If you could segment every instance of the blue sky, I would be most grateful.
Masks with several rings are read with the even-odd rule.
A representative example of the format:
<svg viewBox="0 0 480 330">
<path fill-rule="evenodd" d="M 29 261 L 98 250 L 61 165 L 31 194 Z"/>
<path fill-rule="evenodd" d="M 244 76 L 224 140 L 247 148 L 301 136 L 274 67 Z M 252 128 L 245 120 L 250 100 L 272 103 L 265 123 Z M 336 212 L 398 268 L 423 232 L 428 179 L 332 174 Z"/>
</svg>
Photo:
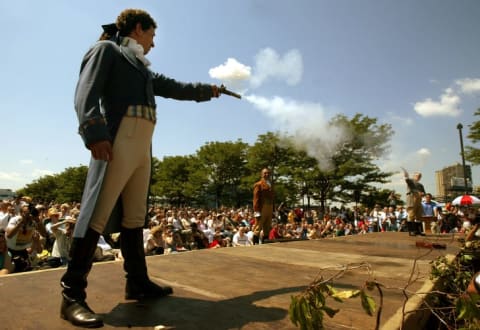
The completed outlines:
<svg viewBox="0 0 480 330">
<path fill-rule="evenodd" d="M 0 2 L 1 51 L 0 110 L 2 117 L 3 155 L 0 168 L 0 188 L 17 189 L 43 175 L 62 172 L 67 167 L 87 165 L 90 156 L 77 133 L 77 120 L 73 108 L 73 96 L 82 56 L 99 37 L 102 24 L 114 22 L 120 11 L 126 8 L 146 9 L 158 23 L 155 46 L 147 56 L 152 63 L 151 69 L 181 81 L 223 83 L 244 95 L 242 101 L 225 96 L 207 103 L 182 102 L 157 98 L 158 121 L 153 140 L 153 153 L 157 157 L 192 154 L 208 141 L 242 141 L 253 144 L 260 133 L 279 130 L 290 132 L 313 153 L 325 155 L 340 133 L 324 130 L 324 123 L 340 112 L 350 117 L 358 113 L 378 118 L 380 123 L 392 123 L 395 134 L 391 142 L 391 152 L 378 161 L 383 170 L 398 172 L 385 187 L 403 193 L 405 189 L 399 167 L 423 172 L 423 181 L 428 191 L 435 193 L 435 171 L 461 161 L 457 124 L 462 122 L 465 145 L 471 144 L 466 138 L 468 127 L 475 119 L 473 114 L 479 106 L 480 84 L 480 45 L 478 41 L 480 1 L 413 0 L 395 1 L 245 0 L 241 1 L 193 0 L 159 1 L 28 1 Z M 480 185 L 479 170 L 474 166 L 474 185 Z"/>
</svg>

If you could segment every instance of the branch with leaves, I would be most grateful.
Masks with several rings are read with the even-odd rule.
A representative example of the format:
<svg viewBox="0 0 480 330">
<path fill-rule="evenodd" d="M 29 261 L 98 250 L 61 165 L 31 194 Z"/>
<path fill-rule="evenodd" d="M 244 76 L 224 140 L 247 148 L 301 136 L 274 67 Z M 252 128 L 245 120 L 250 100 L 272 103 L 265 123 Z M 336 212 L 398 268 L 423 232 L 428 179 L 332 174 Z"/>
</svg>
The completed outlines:
<svg viewBox="0 0 480 330">
<path fill-rule="evenodd" d="M 407 314 L 428 310 L 444 329 L 480 329 L 480 294 L 466 294 L 467 287 L 470 282 L 475 271 L 479 271 L 480 269 L 473 269 L 472 265 L 474 261 L 480 266 L 480 241 L 474 241 L 467 244 L 454 259 L 441 256 L 431 262 L 430 278 L 436 282 L 436 288 L 428 292 L 414 292 L 407 289 L 418 280 L 420 275 L 417 271 L 417 262 L 433 251 L 432 248 L 416 257 L 409 277 L 405 286 L 396 288 L 386 287 L 374 279 L 365 281 L 359 289 L 351 290 L 338 290 L 333 285 L 334 281 L 340 278 L 348 271 L 364 268 L 368 270 L 369 275 L 372 275 L 371 267 L 368 263 L 348 264 L 341 267 L 331 267 L 322 269 L 319 276 L 302 292 L 295 296 L 291 296 L 291 301 L 289 309 L 289 316 L 292 323 L 301 329 L 325 329 L 323 324 L 325 315 L 333 318 L 340 310 L 331 306 L 330 301 L 342 302 L 347 299 L 360 297 L 362 309 L 370 316 L 376 315 L 376 323 L 375 328 L 379 330 L 383 303 L 383 289 L 399 289 L 405 297 L 402 309 L 402 329 Z M 424 295 L 423 306 L 415 309 L 415 311 L 407 312 L 405 306 L 413 295 Z M 369 293 L 376 289 L 380 295 L 378 305 Z M 325 279 L 321 274 L 328 270 L 337 272 Z"/>
<path fill-rule="evenodd" d="M 362 289 L 354 290 L 339 290 L 333 287 L 330 283 L 339 278 L 348 271 L 361 268 L 366 268 L 371 274 L 371 269 L 369 263 L 362 263 L 358 264 L 350 264 L 343 266 L 339 269 L 333 268 L 339 271 L 325 280 L 320 274 L 303 292 L 296 296 L 291 296 L 291 302 L 289 310 L 290 321 L 301 329 L 323 329 L 323 320 L 325 314 L 332 318 L 339 312 L 339 309 L 335 309 L 327 305 L 327 299 L 330 298 L 338 302 L 342 302 L 346 299 L 360 297 L 362 306 L 365 312 L 369 315 L 373 316 L 376 311 L 376 305 L 375 301 L 371 296 L 367 294 L 367 290 L 371 291 L 377 288 L 380 294 L 380 305 L 377 312 L 377 321 L 376 330 L 379 326 L 383 301 L 383 295 L 381 289 L 381 285 L 375 281 L 367 281 Z M 326 268 L 321 271 L 321 273 L 326 270 L 332 270 L 332 268 Z"/>
</svg>

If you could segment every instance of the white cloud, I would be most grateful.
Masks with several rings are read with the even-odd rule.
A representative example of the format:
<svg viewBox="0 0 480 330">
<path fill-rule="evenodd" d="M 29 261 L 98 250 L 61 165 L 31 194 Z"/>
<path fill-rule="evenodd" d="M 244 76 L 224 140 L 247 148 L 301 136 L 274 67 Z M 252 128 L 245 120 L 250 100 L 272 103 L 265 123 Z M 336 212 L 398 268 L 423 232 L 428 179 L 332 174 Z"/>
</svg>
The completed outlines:
<svg viewBox="0 0 480 330">
<path fill-rule="evenodd" d="M 413 125 L 414 122 L 412 118 L 408 117 L 403 117 L 391 112 L 390 112 L 387 114 L 391 117 L 390 118 L 389 122 L 392 122 L 396 124 L 394 125 L 401 124 L 402 124 L 406 126 L 410 126 Z"/>
<path fill-rule="evenodd" d="M 34 169 L 30 171 L 30 170 L 19 172 L 11 171 L 13 172 L 0 172 L 0 188 L 7 188 L 15 190 L 25 186 L 26 184 L 30 183 L 34 180 L 46 175 L 52 175 L 55 173 L 49 170 L 39 169 Z"/>
<path fill-rule="evenodd" d="M 457 93 L 451 88 L 447 88 L 441 96 L 439 101 L 434 101 L 429 98 L 421 102 L 416 102 L 414 106 L 414 110 L 420 115 L 424 117 L 439 116 L 449 116 L 454 117 L 460 115 L 462 111 L 458 108 L 461 100 Z"/>
<path fill-rule="evenodd" d="M 476 79 L 466 78 L 465 79 L 461 79 L 456 81 L 456 85 L 458 85 L 461 91 L 462 92 L 466 94 L 472 94 L 480 92 L 480 79 Z"/>
<path fill-rule="evenodd" d="M 390 178 L 390 182 L 381 186 L 383 188 L 398 191 L 396 192 L 406 193 L 406 186 L 402 167 L 405 168 L 410 175 L 417 171 L 423 173 L 425 170 L 424 177 L 430 177 L 429 164 L 432 159 L 432 152 L 430 149 L 423 147 L 412 152 L 403 152 L 406 150 L 406 146 L 401 143 L 403 142 L 395 139 L 391 143 L 395 146 L 386 160 L 378 162 L 378 165 L 382 171 L 391 172 L 395 173 Z M 430 183 L 429 187 L 425 186 L 426 189 L 433 189 L 433 183 Z M 425 174 L 429 173 L 428 176 Z"/>
<path fill-rule="evenodd" d="M 416 102 L 414 105 L 414 110 L 420 115 L 424 117 L 439 116 L 446 116 L 455 117 L 460 115 L 462 111 L 459 106 L 462 101 L 460 95 L 468 95 L 480 93 L 480 79 L 474 78 L 465 78 L 461 79 L 457 79 L 452 87 L 445 89 L 439 100 L 435 101 L 430 98 L 425 99 L 424 101 Z M 430 80 L 431 83 L 437 83 L 437 81 Z"/>
<path fill-rule="evenodd" d="M 17 172 L 0 172 L 0 188 L 5 189 L 11 189 L 16 190 L 24 186 L 26 182 L 25 176 Z"/>
<path fill-rule="evenodd" d="M 17 172 L 0 172 L 0 180 L 5 181 L 14 181 L 14 182 L 22 180 L 24 178 Z"/>
<path fill-rule="evenodd" d="M 31 177 L 36 178 L 34 179 L 39 178 L 43 176 L 49 175 L 53 175 L 55 173 L 49 170 L 39 169 L 34 169 L 32 173 L 31 172 Z"/>
<path fill-rule="evenodd" d="M 429 149 L 427 148 L 422 148 L 418 150 L 417 149 L 416 153 L 418 156 L 423 157 L 427 157 L 431 155 L 431 153 Z"/>
</svg>

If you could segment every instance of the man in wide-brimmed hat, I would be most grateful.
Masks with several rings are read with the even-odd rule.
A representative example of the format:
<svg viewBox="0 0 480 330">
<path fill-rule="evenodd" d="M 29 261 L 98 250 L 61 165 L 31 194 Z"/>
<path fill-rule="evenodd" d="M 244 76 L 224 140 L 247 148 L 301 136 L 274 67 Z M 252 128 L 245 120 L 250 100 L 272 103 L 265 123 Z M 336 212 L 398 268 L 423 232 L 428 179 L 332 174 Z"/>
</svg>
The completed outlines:
<svg viewBox="0 0 480 330">
<path fill-rule="evenodd" d="M 73 238 L 73 233 L 76 223 L 76 219 L 70 216 L 66 216 L 64 219 L 53 224 L 52 223 L 51 229 L 55 237 L 51 254 L 51 256 L 55 258 L 59 258 L 61 265 L 66 265 L 69 260 L 69 253 L 71 246 Z"/>
</svg>

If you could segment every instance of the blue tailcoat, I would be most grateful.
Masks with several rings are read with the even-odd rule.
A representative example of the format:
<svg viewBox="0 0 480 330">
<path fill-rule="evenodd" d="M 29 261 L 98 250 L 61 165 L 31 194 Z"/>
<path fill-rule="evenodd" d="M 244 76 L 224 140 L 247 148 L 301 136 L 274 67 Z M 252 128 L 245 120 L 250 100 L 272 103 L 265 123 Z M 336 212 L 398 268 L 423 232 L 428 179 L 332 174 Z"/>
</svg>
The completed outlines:
<svg viewBox="0 0 480 330">
<path fill-rule="evenodd" d="M 79 79 L 75 93 L 75 108 L 79 123 L 79 132 L 86 146 L 102 140 L 109 140 L 113 143 L 120 123 L 129 105 L 143 105 L 155 108 L 155 96 L 159 96 L 181 100 L 209 101 L 213 95 L 211 85 L 196 83 L 183 83 L 152 72 L 136 57 L 132 50 L 127 47 L 112 41 L 99 41 L 87 52 L 82 61 Z M 87 231 L 100 191 L 108 163 L 104 161 L 91 158 L 81 203 L 81 208 L 74 233 L 74 237 L 83 237 Z M 120 198 L 111 215 L 104 233 L 119 232 L 122 214 L 122 208 Z"/>
</svg>

